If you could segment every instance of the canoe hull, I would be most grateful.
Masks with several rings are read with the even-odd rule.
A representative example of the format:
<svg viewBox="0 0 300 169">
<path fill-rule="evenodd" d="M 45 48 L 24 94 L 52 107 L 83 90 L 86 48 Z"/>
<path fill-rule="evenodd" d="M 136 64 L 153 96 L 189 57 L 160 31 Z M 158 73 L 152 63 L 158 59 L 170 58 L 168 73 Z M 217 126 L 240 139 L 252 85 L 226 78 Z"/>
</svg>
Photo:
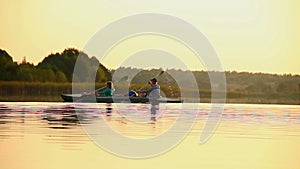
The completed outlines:
<svg viewBox="0 0 300 169">
<path fill-rule="evenodd" d="M 162 97 L 158 99 L 152 99 L 154 100 L 144 97 L 137 97 L 119 96 L 102 96 L 98 97 L 91 95 L 72 94 L 62 94 L 61 96 L 64 101 L 67 102 L 79 102 L 96 103 L 94 102 L 101 103 L 148 103 L 152 102 L 163 103 L 182 103 L 182 100 L 179 99 L 167 98 Z"/>
</svg>

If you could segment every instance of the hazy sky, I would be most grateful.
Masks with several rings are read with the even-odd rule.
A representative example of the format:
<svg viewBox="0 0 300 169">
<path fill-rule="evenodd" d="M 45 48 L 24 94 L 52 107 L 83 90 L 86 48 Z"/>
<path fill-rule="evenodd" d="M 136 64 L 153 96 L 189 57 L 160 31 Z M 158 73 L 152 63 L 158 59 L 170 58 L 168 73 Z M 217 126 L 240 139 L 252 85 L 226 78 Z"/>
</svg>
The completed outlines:
<svg viewBox="0 0 300 169">
<path fill-rule="evenodd" d="M 5 50 L 12 56 L 14 60 L 20 62 L 25 55 L 27 60 L 36 64 L 49 54 L 63 51 L 65 48 L 72 47 L 82 50 L 89 39 L 99 30 L 106 25 L 120 18 L 135 14 L 148 12 L 168 14 L 183 19 L 197 27 L 208 39 L 214 47 L 218 54 L 222 65 L 225 70 L 280 73 L 295 73 L 300 74 L 300 13 L 299 8 L 300 2 L 293 0 L 198 0 L 181 1 L 167 0 L 162 1 L 158 0 L 130 0 L 126 1 L 116 0 L 84 0 L 0 0 L 0 17 L 1 21 L 0 36 L 0 48 Z M 134 66 L 147 66 L 141 63 L 149 63 L 149 67 L 172 67 L 172 64 L 162 64 L 170 59 L 167 55 L 163 61 L 157 64 L 151 59 L 145 60 L 132 58 L 137 57 L 143 57 L 143 50 L 155 49 L 156 52 L 160 50 L 175 55 L 184 60 L 190 69 L 202 69 L 201 63 L 189 60 L 189 56 L 194 55 L 180 43 L 164 37 L 146 35 L 139 37 L 133 37 L 119 44 L 111 51 L 103 61 L 104 65 L 110 68 L 115 68 L 125 63 Z M 159 52 L 162 59 L 164 52 Z M 123 61 L 125 57 L 129 59 L 132 54 L 131 59 Z M 174 62 L 174 67 L 176 68 L 178 62 Z"/>
</svg>

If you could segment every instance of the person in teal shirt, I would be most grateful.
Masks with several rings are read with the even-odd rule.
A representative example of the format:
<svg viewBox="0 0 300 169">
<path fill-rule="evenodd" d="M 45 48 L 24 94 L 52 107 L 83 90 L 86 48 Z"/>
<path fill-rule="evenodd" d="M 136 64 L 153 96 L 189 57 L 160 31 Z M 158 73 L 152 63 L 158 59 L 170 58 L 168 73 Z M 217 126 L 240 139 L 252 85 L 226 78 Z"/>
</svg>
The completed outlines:
<svg viewBox="0 0 300 169">
<path fill-rule="evenodd" d="M 101 91 L 96 91 L 95 94 L 97 96 L 112 96 L 115 90 L 113 83 L 110 81 L 105 84 L 107 85 L 105 89 Z"/>
</svg>

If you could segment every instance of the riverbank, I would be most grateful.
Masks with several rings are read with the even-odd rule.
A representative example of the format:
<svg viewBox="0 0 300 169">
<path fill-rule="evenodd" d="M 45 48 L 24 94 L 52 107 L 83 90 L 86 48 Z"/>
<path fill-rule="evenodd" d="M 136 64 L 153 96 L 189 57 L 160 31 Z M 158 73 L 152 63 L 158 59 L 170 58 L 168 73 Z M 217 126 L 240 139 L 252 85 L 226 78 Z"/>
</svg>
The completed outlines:
<svg viewBox="0 0 300 169">
<path fill-rule="evenodd" d="M 0 84 L 0 101 L 3 102 L 61 102 L 64 100 L 59 96 L 63 93 L 72 93 L 72 83 L 52 83 L 30 82 L 12 82 L 2 81 Z M 267 92 L 263 93 L 255 92 L 257 93 L 252 93 L 240 91 L 227 91 L 226 96 L 226 103 L 235 103 L 258 104 L 281 104 L 300 105 L 300 93 L 269 93 Z M 172 86 L 161 85 L 161 88 L 163 96 L 174 98 L 180 98 L 181 96 L 180 89 Z M 209 90 L 189 91 L 188 89 L 184 91 L 195 92 L 199 92 L 200 98 L 200 102 L 205 103 L 211 103 L 211 91 Z M 73 85 L 76 87 L 77 91 L 91 91 L 91 86 L 95 84 L 83 83 L 77 83 Z M 120 85 L 116 85 L 116 89 L 117 93 L 125 94 L 129 90 L 125 86 Z M 130 89 L 137 89 L 141 88 L 144 84 L 138 84 L 134 85 L 130 85 Z M 94 88 L 99 88 L 106 85 L 104 83 L 97 83 Z M 218 91 L 216 92 L 224 94 L 222 91 Z M 189 102 L 189 99 L 185 99 L 186 102 Z"/>
</svg>

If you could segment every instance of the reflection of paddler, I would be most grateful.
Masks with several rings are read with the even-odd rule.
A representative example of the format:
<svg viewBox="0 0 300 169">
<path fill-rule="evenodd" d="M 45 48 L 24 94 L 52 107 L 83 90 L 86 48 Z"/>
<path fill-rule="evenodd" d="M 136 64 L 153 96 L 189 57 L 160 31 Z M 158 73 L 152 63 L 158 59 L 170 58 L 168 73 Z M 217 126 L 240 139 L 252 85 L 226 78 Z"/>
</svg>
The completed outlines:
<svg viewBox="0 0 300 169">
<path fill-rule="evenodd" d="M 159 104 L 156 102 L 151 102 L 151 119 L 149 120 L 154 121 L 156 121 L 156 114 L 159 109 Z"/>
<path fill-rule="evenodd" d="M 107 105 L 106 103 L 106 116 L 111 116 L 112 110 L 112 106 L 109 102 Z"/>
<path fill-rule="evenodd" d="M 156 100 L 159 99 L 161 97 L 160 94 L 160 87 L 156 78 L 153 78 L 147 83 L 151 85 L 151 88 L 147 90 L 139 90 L 142 96 L 147 97 L 150 99 L 151 107 L 151 121 L 156 121 L 156 114 L 159 109 L 159 102 Z"/>
</svg>

